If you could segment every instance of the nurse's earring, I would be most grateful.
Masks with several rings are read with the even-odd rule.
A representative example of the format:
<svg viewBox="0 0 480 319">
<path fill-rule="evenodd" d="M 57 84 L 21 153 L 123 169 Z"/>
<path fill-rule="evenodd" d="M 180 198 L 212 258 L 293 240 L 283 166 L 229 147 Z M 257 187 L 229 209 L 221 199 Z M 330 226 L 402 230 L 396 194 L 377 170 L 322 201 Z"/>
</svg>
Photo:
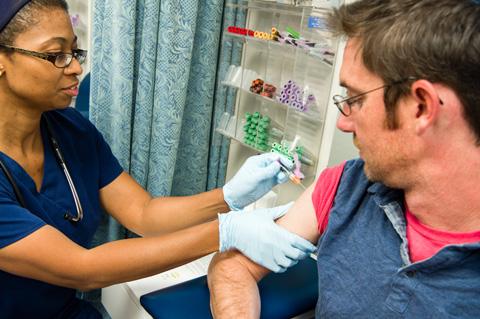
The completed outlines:
<svg viewBox="0 0 480 319">
<path fill-rule="evenodd" d="M 1 65 L 0 67 L 0 77 L 3 75 L 4 71 L 3 67 Z"/>
</svg>

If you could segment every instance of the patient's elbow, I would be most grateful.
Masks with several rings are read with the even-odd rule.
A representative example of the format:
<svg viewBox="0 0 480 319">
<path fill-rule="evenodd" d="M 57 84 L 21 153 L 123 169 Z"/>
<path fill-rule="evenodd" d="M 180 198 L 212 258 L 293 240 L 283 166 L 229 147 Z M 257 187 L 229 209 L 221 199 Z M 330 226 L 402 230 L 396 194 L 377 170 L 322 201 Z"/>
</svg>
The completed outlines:
<svg viewBox="0 0 480 319">
<path fill-rule="evenodd" d="M 235 278 L 248 278 L 252 277 L 255 281 L 258 281 L 269 272 L 269 270 L 255 263 L 238 251 L 228 251 L 223 253 L 217 253 L 210 264 L 208 274 L 209 279 L 235 280 Z"/>
<path fill-rule="evenodd" d="M 234 259 L 231 258 L 232 253 L 230 252 L 227 252 L 223 253 L 216 253 L 212 259 L 209 265 L 208 271 L 208 275 L 209 277 L 214 276 L 219 276 L 224 275 L 230 273 L 231 269 L 235 267 L 236 263 Z"/>
</svg>

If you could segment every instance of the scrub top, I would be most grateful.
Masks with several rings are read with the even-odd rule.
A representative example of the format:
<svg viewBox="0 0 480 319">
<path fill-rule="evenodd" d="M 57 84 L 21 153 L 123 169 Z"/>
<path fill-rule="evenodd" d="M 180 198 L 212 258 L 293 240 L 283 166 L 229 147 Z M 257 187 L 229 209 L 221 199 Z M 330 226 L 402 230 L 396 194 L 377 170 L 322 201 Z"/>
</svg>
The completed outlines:
<svg viewBox="0 0 480 319">
<path fill-rule="evenodd" d="M 94 234 L 100 222 L 102 213 L 99 197 L 99 190 L 110 183 L 121 174 L 122 168 L 98 130 L 76 110 L 69 108 L 47 112 L 43 115 L 48 116 L 53 133 L 59 145 L 84 210 L 84 218 L 76 223 L 64 219 L 64 214 L 68 212 L 76 217 L 77 212 L 69 185 L 53 151 L 44 119 L 42 117 L 41 130 L 44 147 L 44 174 L 40 192 L 37 191 L 34 181 L 19 164 L 2 152 L 0 152 L 0 157 L 10 171 L 26 203 L 27 208 L 23 208 L 17 200 L 12 187 L 5 175 L 0 170 L 0 249 L 5 247 L 27 236 L 47 224 L 56 228 L 77 244 L 89 249 Z M 74 317 L 74 312 L 78 312 L 82 302 L 75 298 L 76 290 L 61 287 L 0 271 L 0 318 L 43 318 Z"/>
</svg>

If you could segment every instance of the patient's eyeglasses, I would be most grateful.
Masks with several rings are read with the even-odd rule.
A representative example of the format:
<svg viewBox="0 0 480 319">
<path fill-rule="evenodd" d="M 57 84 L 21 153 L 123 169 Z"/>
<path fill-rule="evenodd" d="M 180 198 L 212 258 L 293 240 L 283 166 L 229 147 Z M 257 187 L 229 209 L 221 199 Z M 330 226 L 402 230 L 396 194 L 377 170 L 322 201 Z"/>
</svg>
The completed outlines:
<svg viewBox="0 0 480 319">
<path fill-rule="evenodd" d="M 28 50 L 11 46 L 10 45 L 0 44 L 0 47 L 5 49 L 14 51 L 23 54 L 30 56 L 35 57 L 46 60 L 52 63 L 55 67 L 60 68 L 65 68 L 70 65 L 74 58 L 81 64 L 85 62 L 87 55 L 87 50 L 76 49 L 72 50 L 72 53 L 45 53 L 33 51 Z"/>
<path fill-rule="evenodd" d="M 361 101 L 360 97 L 365 96 L 365 95 L 378 90 L 388 88 L 392 86 L 400 84 L 410 80 L 416 80 L 412 76 L 404 79 L 387 84 L 370 90 L 356 95 L 351 97 L 346 97 L 339 95 L 334 95 L 333 97 L 334 103 L 340 112 L 345 116 L 349 116 L 352 112 L 352 107 L 356 105 Z"/>
</svg>

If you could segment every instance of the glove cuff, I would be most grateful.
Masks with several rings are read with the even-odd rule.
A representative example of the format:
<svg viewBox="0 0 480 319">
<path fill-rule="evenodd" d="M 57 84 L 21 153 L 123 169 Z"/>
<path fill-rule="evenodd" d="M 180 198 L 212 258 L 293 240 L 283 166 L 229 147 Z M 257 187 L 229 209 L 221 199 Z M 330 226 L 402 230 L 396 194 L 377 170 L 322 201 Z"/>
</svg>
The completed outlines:
<svg viewBox="0 0 480 319">
<path fill-rule="evenodd" d="M 243 208 L 235 202 L 234 197 L 231 193 L 227 183 L 223 188 L 224 200 L 227 204 L 229 206 L 230 210 L 237 211 L 242 210 Z"/>
<path fill-rule="evenodd" d="M 224 213 L 222 214 L 218 214 L 219 226 L 219 252 L 224 252 L 230 249 L 231 248 L 231 244 L 229 242 L 229 236 L 228 238 L 229 233 L 227 229 L 228 227 L 229 222 L 228 213 Z"/>
</svg>

